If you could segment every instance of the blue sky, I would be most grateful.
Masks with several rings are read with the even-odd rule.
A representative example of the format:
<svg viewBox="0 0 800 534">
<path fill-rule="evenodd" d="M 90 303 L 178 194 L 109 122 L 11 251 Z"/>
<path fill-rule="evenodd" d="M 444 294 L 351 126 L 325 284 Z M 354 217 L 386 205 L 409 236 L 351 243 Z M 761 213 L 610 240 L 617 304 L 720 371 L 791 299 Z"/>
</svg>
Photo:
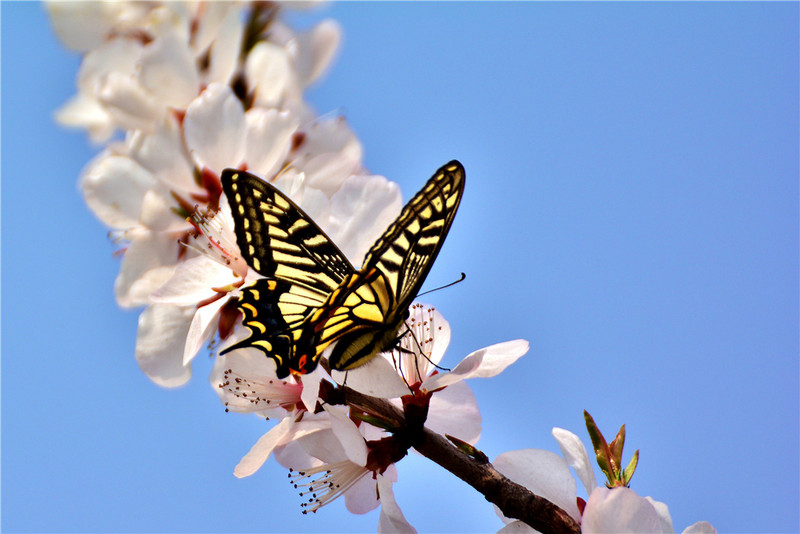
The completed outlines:
<svg viewBox="0 0 800 534">
<path fill-rule="evenodd" d="M 307 94 L 318 112 L 343 112 L 364 145 L 366 167 L 399 182 L 407 200 L 441 164 L 457 157 L 467 170 L 466 197 L 426 286 L 437 287 L 467 272 L 466 282 L 426 297 L 450 320 L 453 336 L 446 364 L 488 344 L 521 337 L 531 341 L 531 352 L 497 379 L 473 382 L 485 426 L 479 447 L 491 458 L 508 449 L 558 448 L 549 431 L 559 425 L 587 440 L 581 413 L 586 408 L 609 437 L 625 422 L 628 434 L 626 460 L 637 447 L 642 455 L 632 488 L 669 504 L 677 531 L 703 518 L 723 532 L 797 532 L 798 524 L 798 403 L 798 3 L 735 3 L 417 3 L 346 3 L 292 18 L 301 27 L 327 15 L 340 21 L 345 33 L 343 48 L 330 74 Z M 199 357 L 191 384 L 178 390 L 160 390 L 139 371 L 133 358 L 137 313 L 118 309 L 111 290 L 119 266 L 105 230 L 84 205 L 76 185 L 80 170 L 96 152 L 82 133 L 60 130 L 51 115 L 73 93 L 79 58 L 57 44 L 40 4 L 2 2 L 2 529 L 7 532 L 146 531 L 376 531 L 377 513 L 352 517 L 339 501 L 306 518 L 282 468 L 271 461 L 253 477 L 237 480 L 231 470 L 269 424 L 252 417 L 225 413 L 207 380 L 211 362 Z M 431 462 L 414 455 L 400 463 L 396 496 L 407 517 L 421 532 L 495 531 L 501 525 L 481 496 Z"/>
</svg>

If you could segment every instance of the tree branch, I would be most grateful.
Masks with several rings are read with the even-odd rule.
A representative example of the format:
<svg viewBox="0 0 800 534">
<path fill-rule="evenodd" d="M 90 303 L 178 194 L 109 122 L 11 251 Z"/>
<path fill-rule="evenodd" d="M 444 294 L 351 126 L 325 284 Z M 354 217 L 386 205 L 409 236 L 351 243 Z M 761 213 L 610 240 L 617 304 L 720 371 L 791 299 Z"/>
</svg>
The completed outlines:
<svg viewBox="0 0 800 534">
<path fill-rule="evenodd" d="M 506 517 L 519 519 L 542 533 L 567 534 L 575 534 L 580 532 L 580 526 L 567 512 L 544 498 L 536 495 L 523 486 L 515 483 L 498 472 L 491 464 L 478 461 L 454 446 L 442 436 L 424 427 L 421 434 L 417 436 L 413 445 L 417 451 L 465 481 L 482 494 L 490 502 L 498 506 Z M 344 386 L 342 390 L 348 404 L 363 408 L 397 424 L 401 429 L 405 423 L 405 416 L 401 410 L 387 401 L 362 394 Z"/>
</svg>

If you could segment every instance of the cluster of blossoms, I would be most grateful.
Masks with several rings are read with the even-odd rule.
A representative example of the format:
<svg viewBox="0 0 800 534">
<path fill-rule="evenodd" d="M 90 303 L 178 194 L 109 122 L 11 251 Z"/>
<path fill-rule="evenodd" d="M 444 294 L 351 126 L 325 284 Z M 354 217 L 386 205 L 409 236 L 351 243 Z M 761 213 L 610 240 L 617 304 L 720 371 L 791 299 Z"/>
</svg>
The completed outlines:
<svg viewBox="0 0 800 534">
<path fill-rule="evenodd" d="M 145 307 L 140 316 L 135 356 L 143 372 L 161 387 L 181 386 L 191 377 L 191 360 L 207 345 L 230 345 L 248 336 L 235 305 L 239 288 L 260 276 L 240 259 L 230 210 L 218 178 L 224 168 L 246 169 L 273 183 L 312 216 L 355 266 L 402 208 L 397 185 L 362 168 L 362 145 L 341 117 L 317 117 L 303 99 L 303 90 L 326 70 L 340 41 L 339 27 L 329 20 L 298 34 L 280 20 L 282 6 L 270 3 L 123 2 L 51 3 L 48 8 L 54 29 L 67 46 L 85 55 L 77 78 L 78 94 L 58 111 L 57 120 L 64 125 L 81 128 L 105 148 L 83 170 L 80 182 L 85 201 L 121 246 L 122 265 L 114 289 L 120 307 Z M 319 366 L 310 374 L 277 380 L 274 362 L 255 349 L 240 349 L 215 358 L 210 380 L 228 411 L 257 414 L 278 421 L 234 468 L 238 478 L 254 473 L 270 456 L 292 471 L 294 484 L 307 499 L 304 511 L 312 511 L 342 495 L 349 510 L 360 514 L 381 506 L 380 531 L 413 531 L 394 499 L 391 484 L 397 480 L 396 464 L 412 445 L 400 438 L 396 421 L 377 415 L 367 402 L 341 401 L 342 375 Z M 449 324 L 435 309 L 415 303 L 398 348 L 347 374 L 346 388 L 372 398 L 384 399 L 411 414 L 415 405 L 424 415 L 418 425 L 468 444 L 476 443 L 480 434 L 480 411 L 465 378 L 496 376 L 528 351 L 528 342 L 517 340 L 477 350 L 447 373 L 437 370 L 450 338 Z M 586 451 L 574 435 L 562 430 L 555 433 L 567 460 L 545 451 L 516 451 L 499 456 L 495 468 L 561 507 L 588 531 L 648 525 L 658 532 L 672 531 L 666 507 L 626 491 L 595 489 Z M 578 472 L 590 496 L 582 511 L 568 466 Z M 528 526 L 512 521 L 503 531 L 521 531 Z"/>
</svg>

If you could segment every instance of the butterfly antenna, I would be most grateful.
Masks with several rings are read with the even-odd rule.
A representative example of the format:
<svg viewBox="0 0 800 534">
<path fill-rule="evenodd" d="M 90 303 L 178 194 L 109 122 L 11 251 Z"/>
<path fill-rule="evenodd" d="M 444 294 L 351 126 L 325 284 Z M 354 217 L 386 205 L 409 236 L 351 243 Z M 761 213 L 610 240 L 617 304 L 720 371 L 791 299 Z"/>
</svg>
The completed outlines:
<svg viewBox="0 0 800 534">
<path fill-rule="evenodd" d="M 424 295 L 443 289 L 450 287 L 461 282 L 465 280 L 466 274 L 462 271 L 460 278 L 448 284 L 417 294 L 417 298 Z"/>
</svg>

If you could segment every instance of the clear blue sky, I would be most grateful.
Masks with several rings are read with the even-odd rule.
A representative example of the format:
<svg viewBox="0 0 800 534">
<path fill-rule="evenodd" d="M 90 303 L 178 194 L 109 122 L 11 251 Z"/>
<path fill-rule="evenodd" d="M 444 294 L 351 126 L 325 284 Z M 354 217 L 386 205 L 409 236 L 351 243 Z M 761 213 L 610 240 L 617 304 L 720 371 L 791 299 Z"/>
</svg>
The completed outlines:
<svg viewBox="0 0 800 534">
<path fill-rule="evenodd" d="M 608 436 L 627 424 L 629 456 L 638 447 L 642 455 L 632 488 L 669 504 L 676 530 L 705 518 L 722 531 L 798 531 L 798 402 L 798 3 L 735 3 L 405 4 L 348 3 L 298 18 L 302 26 L 327 14 L 344 26 L 344 45 L 332 72 L 308 94 L 318 112 L 343 111 L 364 145 L 368 169 L 398 181 L 407 199 L 439 165 L 455 157 L 465 165 L 468 178 L 464 202 L 427 285 L 435 288 L 467 272 L 466 282 L 427 297 L 450 321 L 454 334 L 446 362 L 455 363 L 469 351 L 519 336 L 531 340 L 532 352 L 496 379 L 471 383 L 483 412 L 484 430 L 479 446 L 492 458 L 503 451 L 529 447 L 559 450 L 549 431 L 554 425 L 571 429 L 587 441 L 581 410 L 588 409 Z M 73 94 L 79 58 L 58 45 L 40 4 L 2 2 L 2 527 L 4 531 L 376 531 L 378 515 L 350 516 L 339 501 L 306 518 L 282 468 L 271 461 L 252 478 L 235 480 L 232 468 L 269 425 L 255 418 L 225 413 L 207 380 L 211 361 L 198 357 L 192 382 L 180 390 L 161 390 L 140 373 L 133 357 L 137 313 L 116 308 L 111 288 L 119 266 L 102 226 L 85 207 L 76 185 L 80 170 L 95 152 L 83 134 L 61 130 L 52 122 L 52 112 Z M 494 531 L 501 525 L 481 496 L 424 458 L 401 461 L 397 498 L 409 521 L 421 531 Z"/>
</svg>

